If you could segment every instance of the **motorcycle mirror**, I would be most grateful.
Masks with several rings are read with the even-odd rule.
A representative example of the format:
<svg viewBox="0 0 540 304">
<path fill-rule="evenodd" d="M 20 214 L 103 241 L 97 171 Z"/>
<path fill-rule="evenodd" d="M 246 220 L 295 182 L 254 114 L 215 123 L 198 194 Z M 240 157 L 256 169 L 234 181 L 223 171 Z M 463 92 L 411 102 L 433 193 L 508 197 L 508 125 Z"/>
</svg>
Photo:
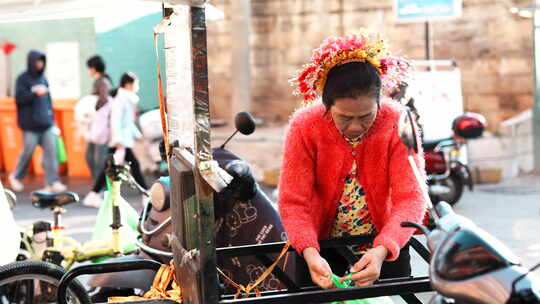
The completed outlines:
<svg viewBox="0 0 540 304">
<path fill-rule="evenodd" d="M 242 112 L 237 113 L 235 117 L 235 124 L 236 130 L 220 147 L 220 149 L 224 149 L 224 148 L 229 141 L 239 132 L 245 135 L 249 135 L 253 133 L 255 130 L 255 122 L 253 118 L 249 112 L 245 111 L 240 111 Z"/>
<path fill-rule="evenodd" d="M 418 146 L 417 135 L 415 127 L 413 121 L 412 113 L 408 107 L 406 107 L 404 112 L 401 115 L 399 121 L 398 130 L 401 141 L 403 142 L 408 149 L 418 153 Z"/>
<path fill-rule="evenodd" d="M 10 209 L 13 209 L 15 207 L 17 203 L 17 199 L 15 193 L 10 190 L 6 189 L 4 189 L 5 196 L 10 207 Z"/>
<path fill-rule="evenodd" d="M 237 113 L 235 117 L 235 126 L 237 130 L 241 133 L 245 135 L 249 135 L 253 133 L 255 130 L 255 122 L 253 118 L 249 112 L 243 111 L 238 113 Z"/>
</svg>

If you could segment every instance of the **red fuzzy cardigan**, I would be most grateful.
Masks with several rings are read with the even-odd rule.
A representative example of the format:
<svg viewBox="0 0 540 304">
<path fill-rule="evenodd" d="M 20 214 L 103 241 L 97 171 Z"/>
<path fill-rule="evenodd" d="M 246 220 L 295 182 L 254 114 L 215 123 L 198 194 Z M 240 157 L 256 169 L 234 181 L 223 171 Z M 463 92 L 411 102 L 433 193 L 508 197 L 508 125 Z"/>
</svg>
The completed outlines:
<svg viewBox="0 0 540 304">
<path fill-rule="evenodd" d="M 319 250 L 318 240 L 329 237 L 336 215 L 339 198 L 343 191 L 345 179 L 355 158 L 358 165 L 359 181 L 365 192 L 369 210 L 377 232 L 373 246 L 385 246 L 389 253 L 387 260 L 395 260 L 399 255 L 400 249 L 408 242 L 414 231 L 410 228 L 402 228 L 399 223 L 408 221 L 420 223 L 426 211 L 426 205 L 419 186 L 409 165 L 406 148 L 400 140 L 397 129 L 400 114 L 403 110 L 402 106 L 395 102 L 382 102 L 376 119 L 368 132 L 355 148 L 346 142 L 335 126 L 331 115 L 321 103 L 298 110 L 291 119 L 284 146 L 284 157 L 280 179 L 279 210 L 289 241 L 300 254 L 306 247 L 313 247 Z M 421 153 L 413 156 L 424 175 L 424 161 Z"/>
</svg>

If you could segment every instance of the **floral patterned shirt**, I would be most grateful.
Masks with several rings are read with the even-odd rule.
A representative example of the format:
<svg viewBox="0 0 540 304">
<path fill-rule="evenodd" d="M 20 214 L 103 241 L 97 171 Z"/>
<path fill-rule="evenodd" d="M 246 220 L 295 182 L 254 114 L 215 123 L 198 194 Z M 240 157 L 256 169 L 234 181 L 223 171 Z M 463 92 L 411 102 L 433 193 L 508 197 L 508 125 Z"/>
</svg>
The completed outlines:
<svg viewBox="0 0 540 304">
<path fill-rule="evenodd" d="M 344 188 L 338 206 L 337 214 L 334 223 L 331 234 L 332 237 L 343 237 L 348 235 L 375 234 L 375 226 L 373 225 L 371 217 L 365 197 L 365 194 L 362 187 L 359 183 L 356 175 L 357 171 L 357 165 L 355 160 L 351 169 L 346 178 Z M 372 244 L 364 244 L 366 245 L 350 246 L 350 248 L 355 254 L 359 255 L 363 254 L 372 247 Z M 360 142 L 360 138 L 353 140 L 346 140 L 354 147 Z"/>
</svg>

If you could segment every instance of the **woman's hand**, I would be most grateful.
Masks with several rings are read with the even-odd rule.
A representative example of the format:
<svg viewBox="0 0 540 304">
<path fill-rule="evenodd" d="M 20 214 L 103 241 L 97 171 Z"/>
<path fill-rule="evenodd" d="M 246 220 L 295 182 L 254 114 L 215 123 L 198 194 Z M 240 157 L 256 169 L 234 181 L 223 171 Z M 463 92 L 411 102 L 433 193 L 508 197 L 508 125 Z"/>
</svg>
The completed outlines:
<svg viewBox="0 0 540 304">
<path fill-rule="evenodd" d="M 333 287 L 334 285 L 331 279 L 332 271 L 329 265 L 325 259 L 321 257 L 319 253 L 316 249 L 312 247 L 307 247 L 302 253 L 306 262 L 308 266 L 313 283 L 317 284 L 319 286 L 324 289 L 328 289 Z"/>
<path fill-rule="evenodd" d="M 383 246 L 378 246 L 367 251 L 357 263 L 351 268 L 351 272 L 358 272 L 350 277 L 355 282 L 355 286 L 359 287 L 364 286 L 372 285 L 374 281 L 379 278 L 382 265 L 388 254 L 388 250 Z"/>
</svg>

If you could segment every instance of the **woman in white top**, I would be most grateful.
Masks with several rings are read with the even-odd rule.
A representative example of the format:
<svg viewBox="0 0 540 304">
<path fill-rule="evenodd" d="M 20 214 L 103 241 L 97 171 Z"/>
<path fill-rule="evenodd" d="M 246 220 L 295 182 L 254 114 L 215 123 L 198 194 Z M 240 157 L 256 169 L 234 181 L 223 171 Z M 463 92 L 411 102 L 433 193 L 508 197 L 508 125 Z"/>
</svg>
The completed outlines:
<svg viewBox="0 0 540 304">
<path fill-rule="evenodd" d="M 136 125 L 136 112 L 139 99 L 137 92 L 139 88 L 139 80 L 133 73 L 127 72 L 122 75 L 119 88 L 110 92 L 114 99 L 111 103 L 109 153 L 114 153 L 116 162 L 121 162 L 125 161 L 130 163 L 131 172 L 136 181 L 144 188 L 148 189 L 141 172 L 139 163 L 132 151 L 135 141 L 141 137 L 141 133 Z M 93 188 L 89 195 L 99 197 L 98 193 L 105 187 L 105 173 L 103 170 L 96 180 Z"/>
<path fill-rule="evenodd" d="M 109 138 L 108 124 L 102 126 L 96 129 L 95 126 L 100 124 L 99 117 L 96 122 L 90 117 L 91 122 L 89 126 L 91 130 L 86 134 L 87 148 L 85 157 L 92 174 L 92 178 L 95 180 L 105 165 L 105 161 L 107 154 L 107 142 Z M 106 72 L 106 67 L 105 63 L 101 57 L 97 55 L 91 57 L 87 62 L 88 71 L 92 78 L 95 79 L 92 89 L 92 95 L 97 98 L 93 101 L 94 111 L 90 114 L 99 113 L 108 115 L 111 97 L 109 96 L 109 92 L 112 88 L 112 82 L 109 76 Z"/>
</svg>

